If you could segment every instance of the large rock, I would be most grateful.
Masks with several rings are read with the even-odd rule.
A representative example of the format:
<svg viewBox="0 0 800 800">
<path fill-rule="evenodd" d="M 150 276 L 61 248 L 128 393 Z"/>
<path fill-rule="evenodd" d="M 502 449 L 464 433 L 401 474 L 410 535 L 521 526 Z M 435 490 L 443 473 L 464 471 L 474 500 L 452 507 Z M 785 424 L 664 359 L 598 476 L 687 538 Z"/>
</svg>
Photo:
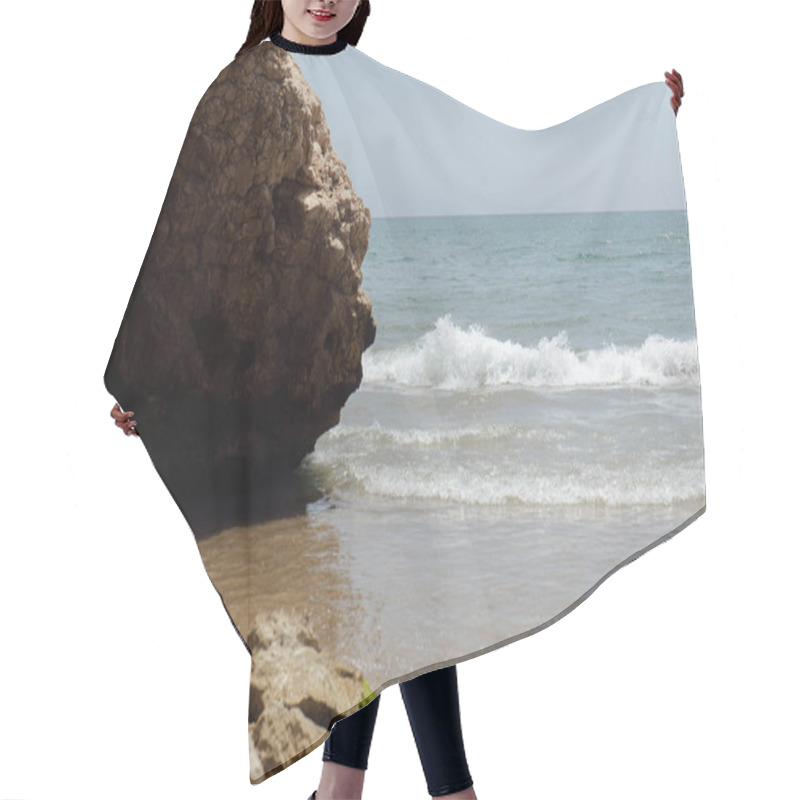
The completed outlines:
<svg viewBox="0 0 800 800">
<path fill-rule="evenodd" d="M 370 301 L 360 289 L 362 262 L 367 251 L 371 214 L 352 188 L 345 166 L 332 148 L 321 105 L 289 53 L 264 42 L 224 69 L 198 103 L 105 375 L 106 386 L 124 408 L 134 410 L 141 438 L 161 475 L 182 506 L 213 494 L 218 502 L 227 495 L 232 508 L 241 503 L 242 488 L 259 484 L 296 466 L 322 433 L 338 423 L 341 407 L 362 381 L 361 356 L 376 336 Z M 254 510 L 251 506 L 223 524 L 252 521 Z"/>
<path fill-rule="evenodd" d="M 320 649 L 308 615 L 294 610 L 278 609 L 270 613 L 261 612 L 256 617 L 255 626 L 246 639 L 252 652 L 249 718 L 251 780 L 258 783 L 268 773 L 295 756 L 300 757 L 321 742 L 336 715 L 354 708 L 368 696 L 362 675 L 345 665 L 334 661 Z"/>
</svg>

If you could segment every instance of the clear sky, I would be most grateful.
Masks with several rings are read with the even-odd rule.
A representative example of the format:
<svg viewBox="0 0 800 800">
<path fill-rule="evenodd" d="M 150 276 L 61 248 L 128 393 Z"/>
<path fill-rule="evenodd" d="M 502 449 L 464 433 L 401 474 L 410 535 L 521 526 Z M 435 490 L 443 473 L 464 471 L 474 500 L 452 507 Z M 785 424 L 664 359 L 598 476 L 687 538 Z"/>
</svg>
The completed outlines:
<svg viewBox="0 0 800 800">
<path fill-rule="evenodd" d="M 537 131 L 519 129 L 493 119 L 417 79 L 383 65 L 357 49 L 349 48 L 332 56 L 293 54 L 309 84 L 321 99 L 335 149 L 346 164 L 353 184 L 374 217 L 686 209 L 674 116 L 669 101 L 671 92 L 663 82 L 650 83 L 622 94 L 557 125 Z"/>
</svg>

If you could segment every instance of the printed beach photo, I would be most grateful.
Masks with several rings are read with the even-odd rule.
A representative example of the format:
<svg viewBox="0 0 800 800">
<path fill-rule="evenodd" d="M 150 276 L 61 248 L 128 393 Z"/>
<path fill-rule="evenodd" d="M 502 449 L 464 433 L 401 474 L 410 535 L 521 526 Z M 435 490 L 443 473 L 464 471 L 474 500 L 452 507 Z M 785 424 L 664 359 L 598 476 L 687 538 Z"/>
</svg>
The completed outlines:
<svg viewBox="0 0 800 800">
<path fill-rule="evenodd" d="M 197 107 L 106 372 L 106 386 L 124 408 L 134 408 L 143 445 L 193 531 L 206 570 L 252 660 L 249 712 L 251 782 L 258 783 L 320 746 L 335 721 L 359 709 L 385 687 L 501 647 L 545 627 L 574 608 L 614 571 L 685 527 L 705 510 L 701 402 L 687 223 L 674 118 L 663 83 L 638 87 L 553 128 L 527 132 L 502 124 L 352 48 L 329 58 L 287 52 L 267 40 L 221 72 Z"/>
</svg>

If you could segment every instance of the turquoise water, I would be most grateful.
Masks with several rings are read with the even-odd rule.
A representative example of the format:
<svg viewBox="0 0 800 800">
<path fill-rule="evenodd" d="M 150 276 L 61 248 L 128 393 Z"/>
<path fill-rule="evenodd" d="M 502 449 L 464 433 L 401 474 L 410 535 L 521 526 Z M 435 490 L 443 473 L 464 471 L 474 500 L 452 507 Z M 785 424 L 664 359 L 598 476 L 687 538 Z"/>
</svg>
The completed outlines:
<svg viewBox="0 0 800 800">
<path fill-rule="evenodd" d="M 449 314 L 457 327 L 484 326 L 488 335 L 497 340 L 511 340 L 527 347 L 565 331 L 572 346 L 580 352 L 610 345 L 640 347 L 653 334 L 680 341 L 694 341 L 695 333 L 686 212 L 680 211 L 658 212 L 532 215 L 488 217 L 377 219 L 372 222 L 370 248 L 363 266 L 363 288 L 373 301 L 379 339 L 369 353 L 409 344 L 433 328 L 437 320 Z"/>
</svg>

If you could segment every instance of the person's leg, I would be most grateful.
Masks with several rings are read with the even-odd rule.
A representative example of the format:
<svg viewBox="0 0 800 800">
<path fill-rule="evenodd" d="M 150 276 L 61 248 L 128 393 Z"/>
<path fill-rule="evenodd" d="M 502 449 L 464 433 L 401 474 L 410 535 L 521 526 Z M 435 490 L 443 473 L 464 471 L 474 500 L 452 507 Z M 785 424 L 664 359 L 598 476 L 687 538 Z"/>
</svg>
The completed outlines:
<svg viewBox="0 0 800 800">
<path fill-rule="evenodd" d="M 324 744 L 322 777 L 314 800 L 360 800 L 379 704 L 380 694 L 363 708 L 334 724 L 331 734 Z"/>
<path fill-rule="evenodd" d="M 474 798 L 473 782 L 467 764 L 461 726 L 456 667 L 452 666 L 425 673 L 413 679 L 401 683 L 400 687 L 425 775 L 429 793 L 433 797 L 451 796 L 461 798 Z"/>
</svg>

